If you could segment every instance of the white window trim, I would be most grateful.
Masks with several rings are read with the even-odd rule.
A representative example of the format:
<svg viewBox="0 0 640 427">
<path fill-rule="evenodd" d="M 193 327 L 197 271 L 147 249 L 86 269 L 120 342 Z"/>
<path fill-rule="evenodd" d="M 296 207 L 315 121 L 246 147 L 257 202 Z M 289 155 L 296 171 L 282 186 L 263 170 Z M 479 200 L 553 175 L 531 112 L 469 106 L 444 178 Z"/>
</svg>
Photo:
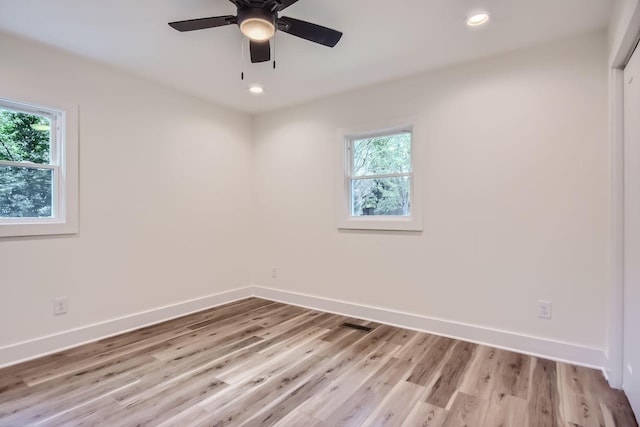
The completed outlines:
<svg viewBox="0 0 640 427">
<path fill-rule="evenodd" d="M 406 118 L 387 122 L 369 124 L 356 127 L 339 129 L 337 133 L 338 145 L 338 155 L 336 179 L 336 220 L 338 229 L 374 230 L 423 231 L 422 204 L 422 174 L 423 164 L 421 157 L 423 141 L 418 123 L 415 118 Z M 388 134 L 399 133 L 408 130 L 412 132 L 411 159 L 412 165 L 410 199 L 411 212 L 410 216 L 352 216 L 351 212 L 350 163 L 351 159 L 347 148 L 349 141 L 355 137 L 360 138 Z"/>
<path fill-rule="evenodd" d="M 0 237 L 38 236 L 47 235 L 74 234 L 78 232 L 78 105 L 62 102 L 50 102 L 57 107 L 44 106 L 42 102 L 31 102 L 31 100 L 17 94 L 0 100 L 11 105 L 12 109 L 23 111 L 31 113 L 37 110 L 39 114 L 55 119 L 59 116 L 60 122 L 52 119 L 52 137 L 55 141 L 51 155 L 52 161 L 55 157 L 57 164 L 48 165 L 44 164 L 16 163 L 15 166 L 42 169 L 52 169 L 56 171 L 58 180 L 54 180 L 55 190 L 55 198 L 51 202 L 55 205 L 56 216 L 51 218 L 6 218 L 0 219 Z M 7 165 L 12 162 L 2 162 Z M 48 114 L 53 112 L 54 116 Z"/>
</svg>

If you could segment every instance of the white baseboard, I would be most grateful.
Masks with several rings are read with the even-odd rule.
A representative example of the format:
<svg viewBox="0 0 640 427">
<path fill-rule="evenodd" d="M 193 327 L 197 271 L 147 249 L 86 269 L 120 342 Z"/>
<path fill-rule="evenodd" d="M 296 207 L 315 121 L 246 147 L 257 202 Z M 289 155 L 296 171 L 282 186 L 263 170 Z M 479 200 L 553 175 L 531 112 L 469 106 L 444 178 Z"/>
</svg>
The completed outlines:
<svg viewBox="0 0 640 427">
<path fill-rule="evenodd" d="M 376 322 L 453 338 L 504 349 L 539 357 L 603 370 L 605 354 L 602 349 L 592 348 L 565 342 L 557 341 L 474 325 L 428 317 L 420 315 L 319 297 L 310 295 L 269 288 L 254 286 L 251 293 L 257 297 L 318 310 L 364 319 Z"/>
<path fill-rule="evenodd" d="M 192 313 L 252 296 L 252 288 L 246 287 L 177 303 L 133 314 L 38 338 L 0 347 L 0 368 L 22 362 L 94 341 L 179 317 Z"/>
<path fill-rule="evenodd" d="M 161 322 L 220 305 L 253 296 L 265 299 L 373 321 L 386 324 L 435 334 L 554 360 L 600 369 L 604 368 L 605 354 L 602 349 L 593 348 L 474 325 L 433 318 L 415 314 L 341 301 L 315 296 L 256 286 L 249 286 L 150 310 L 6 346 L 0 348 L 0 368 L 50 354 L 73 347 Z"/>
</svg>

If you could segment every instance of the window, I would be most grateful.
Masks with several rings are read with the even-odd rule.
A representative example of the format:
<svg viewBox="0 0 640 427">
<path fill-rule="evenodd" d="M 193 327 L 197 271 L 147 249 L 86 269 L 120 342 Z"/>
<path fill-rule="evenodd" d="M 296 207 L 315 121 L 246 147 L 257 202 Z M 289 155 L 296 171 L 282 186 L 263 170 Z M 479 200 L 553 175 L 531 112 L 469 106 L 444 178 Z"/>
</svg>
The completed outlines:
<svg viewBox="0 0 640 427">
<path fill-rule="evenodd" d="M 75 159 L 77 147 L 77 133 L 67 131 L 69 118 L 75 119 L 74 113 L 15 102 L 10 100 L 0 99 L 0 236 L 16 236 L 73 233 L 77 231 L 77 163 Z"/>
<path fill-rule="evenodd" d="M 366 132 L 340 132 L 344 170 L 340 177 L 340 197 L 338 223 L 339 228 L 398 230 L 422 230 L 418 189 L 415 169 L 416 161 L 413 126 L 407 125 Z"/>
</svg>

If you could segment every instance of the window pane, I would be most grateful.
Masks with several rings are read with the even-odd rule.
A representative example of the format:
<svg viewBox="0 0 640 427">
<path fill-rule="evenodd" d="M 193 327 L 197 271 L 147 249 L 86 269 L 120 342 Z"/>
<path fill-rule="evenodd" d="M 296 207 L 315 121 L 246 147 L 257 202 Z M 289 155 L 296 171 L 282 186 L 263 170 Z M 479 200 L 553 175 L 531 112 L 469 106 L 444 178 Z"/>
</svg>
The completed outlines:
<svg viewBox="0 0 640 427">
<path fill-rule="evenodd" d="M 50 131 L 51 123 L 50 119 L 42 116 L 0 108 L 0 160 L 20 162 L 24 161 L 42 164 L 49 164 L 51 157 Z"/>
<path fill-rule="evenodd" d="M 53 170 L 6 166 L 0 166 L 0 218 L 39 217 L 52 217 L 52 196 Z"/>
<path fill-rule="evenodd" d="M 352 144 L 353 154 L 353 164 L 352 166 L 353 176 L 362 176 L 395 173 L 404 173 L 411 172 L 411 133 L 407 132 L 388 136 L 382 136 L 364 139 L 354 140 Z"/>
<path fill-rule="evenodd" d="M 366 179 L 356 179 L 352 180 L 352 216 L 375 215 L 385 215 L 406 216 L 410 215 L 410 177 L 405 176 L 401 177 L 384 178 Z"/>
</svg>

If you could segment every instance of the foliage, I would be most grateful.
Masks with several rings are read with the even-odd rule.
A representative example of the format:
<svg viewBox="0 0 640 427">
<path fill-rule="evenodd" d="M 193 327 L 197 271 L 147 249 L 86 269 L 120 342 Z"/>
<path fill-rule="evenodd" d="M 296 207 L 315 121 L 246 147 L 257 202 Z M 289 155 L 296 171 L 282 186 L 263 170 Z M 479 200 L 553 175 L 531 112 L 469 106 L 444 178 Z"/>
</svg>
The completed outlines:
<svg viewBox="0 0 640 427">
<path fill-rule="evenodd" d="M 411 172 L 411 133 L 403 133 L 388 136 L 368 138 L 353 141 L 353 176 L 362 178 L 352 180 L 353 208 L 353 215 L 408 215 L 410 208 L 410 180 L 408 176 L 364 178 L 368 176 L 405 173 Z"/>
<path fill-rule="evenodd" d="M 25 217 L 50 217 L 52 212 L 52 171 L 45 169 L 4 165 L 0 164 L 0 218 Z M 48 119 L 37 115 L 5 110 L 0 110 L 0 161 L 46 164 L 50 163 L 50 132 L 47 128 L 50 124 Z"/>
</svg>

